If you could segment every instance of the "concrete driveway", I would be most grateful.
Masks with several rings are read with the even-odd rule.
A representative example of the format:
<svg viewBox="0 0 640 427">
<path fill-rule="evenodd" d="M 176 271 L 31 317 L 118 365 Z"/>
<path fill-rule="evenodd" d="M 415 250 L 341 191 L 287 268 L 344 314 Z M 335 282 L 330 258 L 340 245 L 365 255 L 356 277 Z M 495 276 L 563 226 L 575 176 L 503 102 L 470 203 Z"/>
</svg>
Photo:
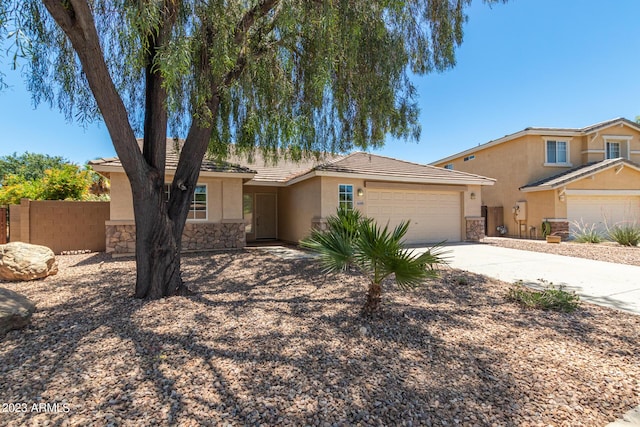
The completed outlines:
<svg viewBox="0 0 640 427">
<path fill-rule="evenodd" d="M 480 274 L 511 283 L 521 280 L 526 284 L 533 287 L 541 287 L 540 278 L 557 286 L 562 285 L 568 290 L 573 290 L 584 300 L 605 306 L 640 314 L 640 267 L 558 255 L 503 248 L 484 244 L 462 244 L 446 245 L 451 267 Z M 424 248 L 417 248 L 418 252 Z"/>
</svg>

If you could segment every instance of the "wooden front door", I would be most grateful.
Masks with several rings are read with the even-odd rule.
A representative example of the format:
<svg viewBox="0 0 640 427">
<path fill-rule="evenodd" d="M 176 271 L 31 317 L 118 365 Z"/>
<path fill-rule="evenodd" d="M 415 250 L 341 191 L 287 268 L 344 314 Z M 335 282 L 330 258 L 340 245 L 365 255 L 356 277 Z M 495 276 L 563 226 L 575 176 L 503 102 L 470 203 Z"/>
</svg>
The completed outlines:
<svg viewBox="0 0 640 427">
<path fill-rule="evenodd" d="M 256 194 L 255 219 L 255 239 L 277 239 L 277 203 L 276 194 L 272 193 L 265 193 L 263 194 Z"/>
</svg>

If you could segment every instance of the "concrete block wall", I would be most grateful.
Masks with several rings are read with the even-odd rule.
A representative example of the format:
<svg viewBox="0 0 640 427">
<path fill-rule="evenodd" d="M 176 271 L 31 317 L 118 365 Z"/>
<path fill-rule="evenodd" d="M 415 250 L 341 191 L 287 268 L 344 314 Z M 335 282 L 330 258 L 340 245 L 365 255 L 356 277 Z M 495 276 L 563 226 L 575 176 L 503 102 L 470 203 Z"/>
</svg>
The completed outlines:
<svg viewBox="0 0 640 427">
<path fill-rule="evenodd" d="M 10 240 L 41 245 L 51 248 L 54 253 L 58 254 L 64 251 L 85 250 L 100 252 L 106 249 L 105 223 L 109 218 L 109 202 L 61 201 L 32 201 L 24 198 L 19 206 L 11 206 L 10 215 Z"/>
</svg>

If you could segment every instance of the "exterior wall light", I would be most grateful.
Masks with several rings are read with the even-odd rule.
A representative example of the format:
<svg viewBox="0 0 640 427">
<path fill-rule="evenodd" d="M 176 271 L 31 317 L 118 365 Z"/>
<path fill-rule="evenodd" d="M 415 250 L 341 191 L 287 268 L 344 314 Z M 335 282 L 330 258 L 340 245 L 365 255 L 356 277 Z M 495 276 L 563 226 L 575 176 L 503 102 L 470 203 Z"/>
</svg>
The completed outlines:
<svg viewBox="0 0 640 427">
<path fill-rule="evenodd" d="M 475 192 L 471 192 L 473 193 L 470 193 L 470 198 L 471 200 L 475 200 L 476 199 L 476 195 Z"/>
<path fill-rule="evenodd" d="M 362 188 L 358 188 L 357 190 L 357 194 L 360 198 L 361 197 L 364 195 L 364 192 Z"/>
</svg>

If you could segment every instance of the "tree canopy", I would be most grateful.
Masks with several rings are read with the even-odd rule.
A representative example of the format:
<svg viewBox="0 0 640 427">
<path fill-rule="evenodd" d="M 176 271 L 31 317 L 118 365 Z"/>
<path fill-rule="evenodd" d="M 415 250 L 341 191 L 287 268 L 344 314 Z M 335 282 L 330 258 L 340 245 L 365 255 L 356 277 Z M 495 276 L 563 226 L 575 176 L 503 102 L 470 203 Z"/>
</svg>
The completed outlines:
<svg viewBox="0 0 640 427">
<path fill-rule="evenodd" d="M 161 76 L 170 115 L 171 133 L 184 137 L 193 118 L 212 126 L 212 151 L 223 154 L 232 142 L 243 151 L 259 146 L 272 153 L 279 147 L 287 147 L 293 155 L 312 150 L 346 151 L 355 147 L 366 148 L 383 145 L 387 133 L 399 138 L 418 138 L 416 94 L 408 73 L 421 74 L 450 67 L 455 63 L 454 48 L 462 42 L 465 6 L 472 0 L 396 1 L 286 1 L 282 0 L 240 1 L 127 1 L 95 0 L 88 6 L 113 84 L 127 107 L 128 119 L 138 135 L 143 131 L 145 96 L 145 68 L 152 60 L 152 70 Z M 16 7 L 15 24 L 29 41 L 30 61 L 29 86 L 36 102 L 47 102 L 60 108 L 68 118 L 90 121 L 101 117 L 75 48 L 45 8 L 58 4 L 76 5 L 84 2 L 26 0 Z M 208 104 L 212 97 L 219 97 L 219 108 L 213 112 Z"/>
<path fill-rule="evenodd" d="M 104 121 L 131 185 L 136 226 L 137 296 L 157 298 L 183 290 L 180 274 L 181 236 L 205 152 L 224 159 L 230 149 L 250 157 L 255 149 L 261 149 L 268 160 L 284 155 L 295 159 L 320 151 L 342 152 L 381 146 L 387 137 L 418 139 L 419 131 L 416 92 L 410 77 L 455 65 L 454 50 L 462 41 L 465 10 L 472 0 L 142 0 L 133 2 L 121 0 L 0 0 L 10 7 L 11 26 L 21 29 L 18 45 L 28 52 L 28 84 L 36 103 L 47 102 L 61 109 L 69 119 Z M 167 133 L 185 138 L 168 200 L 165 204 L 164 191 Z M 142 135 L 142 151 L 135 136 Z"/>
<path fill-rule="evenodd" d="M 10 174 L 15 175 L 27 181 L 33 181 L 43 178 L 47 169 L 59 169 L 71 162 L 61 156 L 52 156 L 45 154 L 25 152 L 19 155 L 14 152 L 13 154 L 0 157 L 0 185 L 2 185 L 6 176 Z"/>
</svg>

